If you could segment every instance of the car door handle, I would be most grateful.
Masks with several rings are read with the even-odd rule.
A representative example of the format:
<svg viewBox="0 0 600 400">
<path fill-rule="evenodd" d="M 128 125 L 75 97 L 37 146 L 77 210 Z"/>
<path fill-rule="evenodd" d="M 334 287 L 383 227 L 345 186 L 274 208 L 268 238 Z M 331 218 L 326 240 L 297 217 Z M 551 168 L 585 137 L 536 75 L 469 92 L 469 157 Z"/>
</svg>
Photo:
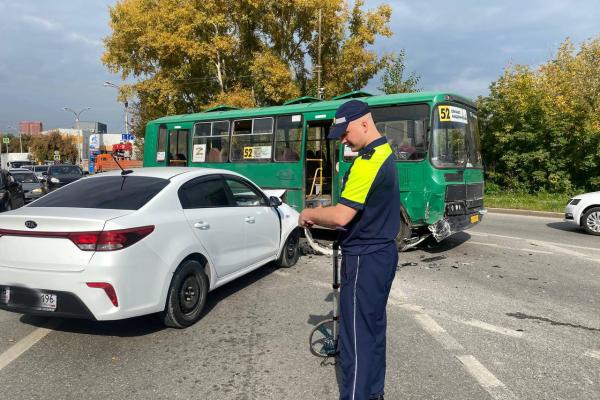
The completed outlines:
<svg viewBox="0 0 600 400">
<path fill-rule="evenodd" d="M 202 221 L 200 221 L 194 224 L 194 228 L 202 230 L 206 230 L 210 229 L 210 224 L 207 223 Z"/>
<path fill-rule="evenodd" d="M 245 217 L 244 221 L 250 224 L 254 224 L 255 222 L 255 218 L 253 217 Z"/>
</svg>

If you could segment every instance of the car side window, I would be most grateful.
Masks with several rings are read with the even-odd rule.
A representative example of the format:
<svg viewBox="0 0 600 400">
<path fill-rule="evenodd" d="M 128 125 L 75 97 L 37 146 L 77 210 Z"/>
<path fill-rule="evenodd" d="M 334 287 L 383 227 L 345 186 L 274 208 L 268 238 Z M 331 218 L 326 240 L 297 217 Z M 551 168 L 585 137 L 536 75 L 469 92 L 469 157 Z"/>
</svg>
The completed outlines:
<svg viewBox="0 0 600 400">
<path fill-rule="evenodd" d="M 258 191 L 248 183 L 245 182 L 240 179 L 232 178 L 225 178 L 225 181 L 233 196 L 234 204 L 239 207 L 254 206 L 267 206 L 268 204 L 264 195 Z"/>
<path fill-rule="evenodd" d="M 186 183 L 179 189 L 178 193 L 181 204 L 184 209 L 208 208 L 219 207 L 229 207 L 231 203 L 223 180 L 218 177 L 207 179 L 195 179 Z"/>
</svg>

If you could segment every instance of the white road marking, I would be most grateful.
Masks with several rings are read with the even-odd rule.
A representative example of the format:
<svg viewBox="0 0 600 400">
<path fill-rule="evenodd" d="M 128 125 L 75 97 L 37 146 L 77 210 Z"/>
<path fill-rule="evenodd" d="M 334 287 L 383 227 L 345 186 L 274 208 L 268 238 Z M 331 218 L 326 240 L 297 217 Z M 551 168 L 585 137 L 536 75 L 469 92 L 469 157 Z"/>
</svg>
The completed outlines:
<svg viewBox="0 0 600 400">
<path fill-rule="evenodd" d="M 582 259 L 586 261 L 595 262 L 600 263 L 600 258 L 596 257 L 592 257 L 588 255 L 572 250 L 566 249 L 556 245 L 546 242 L 540 242 L 536 241 L 532 243 L 534 243 L 544 247 L 549 248 L 561 253 Z"/>
<path fill-rule="evenodd" d="M 504 384 L 499 380 L 472 355 L 465 355 L 461 356 L 456 356 L 463 364 L 467 370 L 479 383 L 482 387 L 487 388 L 504 386 Z"/>
<path fill-rule="evenodd" d="M 526 248 L 517 248 L 508 246 L 504 246 L 496 244 L 490 243 L 480 242 L 474 241 L 470 241 L 469 243 L 478 245 L 491 247 L 504 249 L 511 250 L 515 250 L 534 253 L 549 254 L 554 254 L 553 252 L 538 250 Z"/>
<path fill-rule="evenodd" d="M 521 338 L 523 336 L 523 332 L 516 331 L 512 329 L 505 328 L 489 324 L 482 321 L 472 319 L 467 321 L 457 321 L 474 327 L 475 327 L 492 332 L 498 333 L 500 334 L 517 338 Z"/>
<path fill-rule="evenodd" d="M 443 328 L 432 318 L 428 315 L 423 313 L 418 313 L 413 316 L 416 321 L 421 325 L 422 329 L 428 333 L 437 341 L 447 350 L 451 352 L 463 351 L 464 350 L 463 346 L 459 343 Z"/>
<path fill-rule="evenodd" d="M 39 327 L 27 336 L 16 343 L 0 355 L 0 370 L 1 370 L 24 353 L 48 334 L 59 325 L 59 320 L 49 320 L 43 327 Z"/>
<path fill-rule="evenodd" d="M 590 357 L 595 358 L 600 360 L 600 351 L 598 350 L 587 350 L 584 355 Z"/>
<path fill-rule="evenodd" d="M 503 238 L 522 241 L 531 243 L 531 239 L 518 237 L 502 235 L 469 231 L 469 235 L 473 236 L 488 237 L 494 237 Z M 598 252 L 600 252 L 600 248 L 596 248 L 581 246 L 574 245 L 562 243 L 543 241 L 536 240 L 534 244 L 542 244 L 542 243 L 546 244 L 555 245 L 563 247 L 566 247 L 583 250 L 588 250 Z"/>
</svg>

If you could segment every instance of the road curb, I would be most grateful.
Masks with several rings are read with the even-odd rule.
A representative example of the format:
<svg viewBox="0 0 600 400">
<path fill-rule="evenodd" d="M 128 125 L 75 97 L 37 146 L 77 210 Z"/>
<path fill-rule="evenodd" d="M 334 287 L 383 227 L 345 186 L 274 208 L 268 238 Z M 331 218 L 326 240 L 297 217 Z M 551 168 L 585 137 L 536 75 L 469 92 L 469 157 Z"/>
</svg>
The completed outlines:
<svg viewBox="0 0 600 400">
<path fill-rule="evenodd" d="M 518 215 L 531 216 L 544 217 L 557 218 L 564 219 L 564 213 L 549 212 L 518 209 L 493 208 L 492 208 L 487 208 L 489 213 L 505 214 Z"/>
</svg>

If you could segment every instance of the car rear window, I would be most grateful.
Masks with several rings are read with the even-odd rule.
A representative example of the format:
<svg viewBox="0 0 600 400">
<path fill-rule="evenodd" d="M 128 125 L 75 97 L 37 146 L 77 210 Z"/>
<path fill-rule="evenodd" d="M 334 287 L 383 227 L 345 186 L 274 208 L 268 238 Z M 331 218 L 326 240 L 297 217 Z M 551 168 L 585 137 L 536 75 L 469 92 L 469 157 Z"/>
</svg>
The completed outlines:
<svg viewBox="0 0 600 400">
<path fill-rule="evenodd" d="M 49 175 L 53 176 L 64 175 L 81 175 L 82 171 L 76 166 L 52 166 L 54 167 L 50 167 L 48 171 Z"/>
<path fill-rule="evenodd" d="M 52 192 L 33 203 L 28 207 L 62 207 L 85 208 L 136 210 L 142 207 L 164 188 L 168 185 L 169 180 L 160 178 L 137 176 L 110 176 L 108 177 L 96 177 L 79 180 L 66 186 L 62 189 Z"/>
<path fill-rule="evenodd" d="M 38 180 L 35 174 L 30 172 L 12 172 L 12 174 L 16 181 L 20 183 L 36 183 L 39 181 Z"/>
</svg>

